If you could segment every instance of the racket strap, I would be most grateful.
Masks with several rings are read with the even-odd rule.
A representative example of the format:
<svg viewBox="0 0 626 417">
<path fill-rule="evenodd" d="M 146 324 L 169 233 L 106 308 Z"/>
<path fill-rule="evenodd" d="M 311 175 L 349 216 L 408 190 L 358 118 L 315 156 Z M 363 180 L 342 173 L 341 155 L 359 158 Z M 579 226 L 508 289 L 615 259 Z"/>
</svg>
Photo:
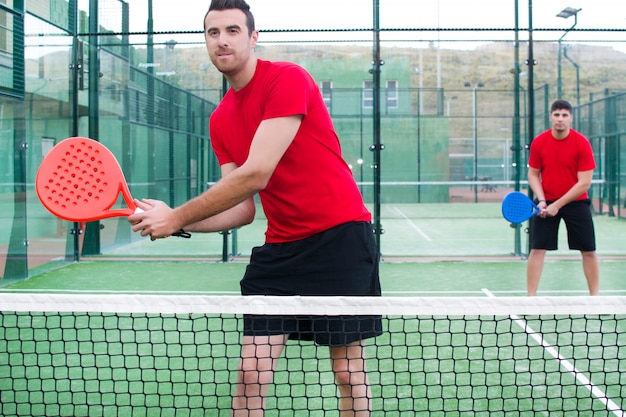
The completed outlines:
<svg viewBox="0 0 626 417">
<path fill-rule="evenodd" d="M 179 231 L 172 233 L 172 236 L 180 237 L 185 238 L 191 238 L 191 233 L 184 231 L 185 230 L 181 228 Z"/>
</svg>

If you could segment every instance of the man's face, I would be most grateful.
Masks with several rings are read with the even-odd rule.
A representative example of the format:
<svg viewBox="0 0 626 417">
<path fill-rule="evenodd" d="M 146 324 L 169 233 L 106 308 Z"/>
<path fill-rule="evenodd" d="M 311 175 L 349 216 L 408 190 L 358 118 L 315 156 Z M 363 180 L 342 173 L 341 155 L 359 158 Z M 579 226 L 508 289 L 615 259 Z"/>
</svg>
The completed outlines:
<svg viewBox="0 0 626 417">
<path fill-rule="evenodd" d="M 555 109 L 550 115 L 550 119 L 553 130 L 560 132 L 564 132 L 570 129 L 571 124 L 573 119 L 573 115 L 569 111 L 565 109 Z"/>
<path fill-rule="evenodd" d="M 226 75 L 235 75 L 244 68 L 252 55 L 253 48 L 257 45 L 258 32 L 254 32 L 250 36 L 246 23 L 246 16 L 240 9 L 227 9 L 229 10 L 212 11 L 207 14 L 205 21 L 205 41 L 207 50 L 211 61 L 219 71 Z"/>
</svg>

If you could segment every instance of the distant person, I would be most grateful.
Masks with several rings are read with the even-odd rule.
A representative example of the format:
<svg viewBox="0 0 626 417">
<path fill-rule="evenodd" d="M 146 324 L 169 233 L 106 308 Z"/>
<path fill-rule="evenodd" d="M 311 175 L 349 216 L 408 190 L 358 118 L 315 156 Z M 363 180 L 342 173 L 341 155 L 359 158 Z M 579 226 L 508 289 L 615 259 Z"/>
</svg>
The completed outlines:
<svg viewBox="0 0 626 417">
<path fill-rule="evenodd" d="M 541 212 L 531 220 L 531 249 L 527 266 L 527 290 L 529 296 L 535 296 L 543 269 L 546 250 L 558 250 L 558 232 L 561 219 L 564 220 L 567 230 L 569 249 L 581 251 L 583 269 L 590 295 L 599 295 L 599 263 L 596 253 L 595 233 L 588 190 L 592 181 L 593 171 L 596 167 L 591 145 L 587 138 L 570 127 L 573 120 L 572 107 L 570 103 L 564 100 L 557 100 L 551 105 L 550 114 L 551 129 L 540 134 L 533 141 L 530 147 L 528 182 L 536 198 Z"/>
<path fill-rule="evenodd" d="M 201 195 L 174 209 L 157 200 L 143 200 L 137 203 L 145 212 L 128 217 L 134 230 L 153 239 L 168 237 L 181 228 L 193 232 L 213 232 L 227 230 L 253 222 L 255 214 L 254 196 L 258 194 L 267 220 L 265 245 L 253 249 L 249 265 L 241 282 L 242 295 L 307 296 L 380 296 L 378 256 L 371 223 L 371 214 L 366 208 L 349 166 L 342 158 L 339 140 L 317 84 L 305 70 L 292 63 L 263 61 L 255 57 L 255 48 L 259 34 L 249 7 L 244 0 L 212 0 L 204 21 L 206 47 L 212 63 L 225 76 L 231 87 L 210 118 L 210 135 L 214 151 L 221 167 L 222 179 Z M 278 359 L 289 338 L 311 340 L 330 347 L 331 362 L 339 392 L 340 416 L 369 416 L 371 411 L 371 393 L 365 366 L 365 339 L 380 335 L 382 326 L 380 316 L 315 317 L 307 318 L 260 316 L 245 316 L 240 367 L 232 405 L 234 417 L 264 415 L 266 394 Z"/>
</svg>

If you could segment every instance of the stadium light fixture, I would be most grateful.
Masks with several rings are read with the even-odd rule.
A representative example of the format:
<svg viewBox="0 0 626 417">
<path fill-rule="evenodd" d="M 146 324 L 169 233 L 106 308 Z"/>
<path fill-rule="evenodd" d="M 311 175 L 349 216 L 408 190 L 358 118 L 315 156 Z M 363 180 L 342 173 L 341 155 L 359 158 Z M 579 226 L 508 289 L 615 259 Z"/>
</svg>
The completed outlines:
<svg viewBox="0 0 626 417">
<path fill-rule="evenodd" d="M 566 19 L 572 16 L 576 16 L 578 12 L 579 12 L 583 9 L 577 9 L 570 7 L 566 7 L 560 12 L 555 16 L 560 17 Z"/>
<path fill-rule="evenodd" d="M 565 32 L 558 40 L 558 63 L 557 86 L 557 99 L 562 99 L 562 54 L 563 56 L 562 47 L 562 41 L 569 31 L 571 31 L 577 24 L 577 19 L 578 13 L 583 9 L 579 8 L 567 7 L 560 12 L 555 16 L 565 19 L 567 19 L 573 16 L 575 20 L 573 25 L 568 29 Z"/>
</svg>

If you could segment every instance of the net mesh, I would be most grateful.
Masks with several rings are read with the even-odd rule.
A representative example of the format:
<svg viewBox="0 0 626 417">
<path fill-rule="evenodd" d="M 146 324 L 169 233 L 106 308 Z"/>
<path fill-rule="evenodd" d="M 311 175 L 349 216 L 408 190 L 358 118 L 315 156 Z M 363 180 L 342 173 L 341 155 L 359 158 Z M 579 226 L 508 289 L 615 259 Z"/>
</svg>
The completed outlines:
<svg viewBox="0 0 626 417">
<path fill-rule="evenodd" d="M 329 297 L 220 297 L 186 296 L 0 294 L 0 416 L 229 416 L 241 349 L 242 314 L 301 315 L 382 314 L 384 334 L 367 342 L 366 352 L 372 416 L 454 415 L 461 416 L 552 415 L 625 416 L 626 401 L 626 297 L 515 297 L 481 298 Z M 305 341 L 289 341 L 278 363 L 267 397 L 266 416 L 338 416 L 339 401 L 328 349 Z"/>
</svg>

